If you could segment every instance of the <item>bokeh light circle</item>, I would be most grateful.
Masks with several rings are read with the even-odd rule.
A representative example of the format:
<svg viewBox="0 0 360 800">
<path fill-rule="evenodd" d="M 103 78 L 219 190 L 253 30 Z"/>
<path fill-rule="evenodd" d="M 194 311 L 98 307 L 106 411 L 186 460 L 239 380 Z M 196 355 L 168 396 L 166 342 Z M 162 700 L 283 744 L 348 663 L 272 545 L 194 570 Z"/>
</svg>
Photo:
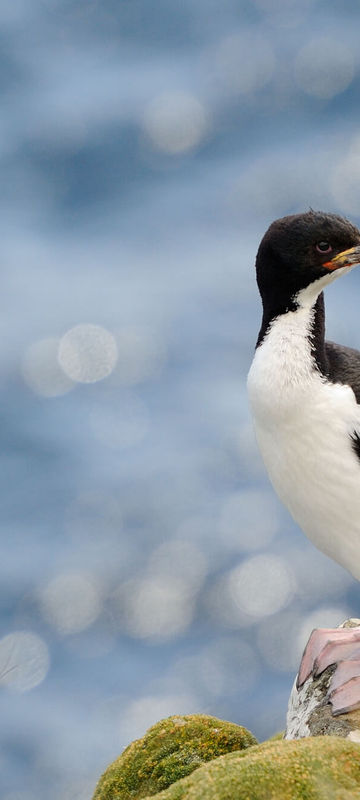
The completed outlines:
<svg viewBox="0 0 360 800">
<path fill-rule="evenodd" d="M 31 632 L 23 631 L 16 631 L 7 635 L 0 640 L 0 685 L 24 692 L 32 689 L 41 683 L 46 676 L 50 665 L 50 660 L 48 648 L 44 640 L 39 636 Z"/>
<path fill-rule="evenodd" d="M 359 214 L 360 200 L 360 137 L 356 136 L 351 142 L 348 152 L 336 163 L 334 168 L 330 177 L 330 188 L 335 202 L 341 209 L 345 213 L 353 214 L 357 216 Z"/>
<path fill-rule="evenodd" d="M 178 155 L 190 151 L 200 143 L 208 129 L 209 122 L 206 110 L 202 103 L 192 94 L 175 90 L 173 93 L 168 93 L 155 97 L 147 107 L 144 116 L 144 128 L 153 145 L 160 150 L 170 155 Z"/>
<path fill-rule="evenodd" d="M 26 349 L 21 366 L 23 378 L 28 386 L 37 394 L 44 397 L 56 397 L 67 393 L 73 388 L 74 384 L 73 380 L 66 374 L 60 365 L 58 359 L 59 339 L 54 337 L 49 337 L 33 343 Z"/>
<path fill-rule="evenodd" d="M 260 618 L 271 615 L 288 605 L 294 593 L 295 581 L 291 571 L 285 559 L 269 554 L 263 554 L 249 558 L 231 571 L 228 577 L 230 592 L 236 604 L 242 612 L 254 618 Z"/>
<path fill-rule="evenodd" d="M 44 617 L 62 634 L 71 634 L 84 630 L 90 626 L 100 614 L 102 607 L 101 593 L 97 582 L 93 576 L 83 573 L 64 573 L 51 580 L 41 592 L 40 597 L 41 606 Z"/>
<path fill-rule="evenodd" d="M 174 638 L 184 633 L 192 621 L 194 610 L 194 597 L 192 589 L 185 581 L 172 575 L 169 576 L 158 574 L 131 580 L 120 586 L 113 596 L 115 615 L 118 608 L 121 623 L 130 635 L 136 638 L 155 641 L 163 641 Z"/>
<path fill-rule="evenodd" d="M 295 62 L 295 77 L 299 87 L 308 94 L 325 99 L 331 98 L 343 91 L 348 87 L 354 76 L 354 60 L 351 48 L 348 43 L 323 37 L 319 37 L 303 46 L 299 52 Z"/>
<path fill-rule="evenodd" d="M 242 32 L 229 35 L 220 42 L 215 58 L 215 64 L 221 81 L 226 89 L 235 94 L 250 94 L 262 88 L 272 79 L 275 67 L 275 58 L 273 50 L 269 42 L 263 36 L 246 36 Z"/>
<path fill-rule="evenodd" d="M 58 352 L 59 363 L 64 371 L 73 381 L 83 383 L 91 383 L 101 380 L 111 374 L 117 361 L 118 353 L 115 337 L 107 330 L 101 326 L 92 324 L 79 324 L 66 332 L 60 341 Z"/>
</svg>

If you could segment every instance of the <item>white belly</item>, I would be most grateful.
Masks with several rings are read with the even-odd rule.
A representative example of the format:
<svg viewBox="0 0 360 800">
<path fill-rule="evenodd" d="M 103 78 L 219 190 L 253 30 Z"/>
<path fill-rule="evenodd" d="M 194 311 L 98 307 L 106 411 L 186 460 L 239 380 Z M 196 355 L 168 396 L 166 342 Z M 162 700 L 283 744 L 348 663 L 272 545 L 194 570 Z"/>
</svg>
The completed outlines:
<svg viewBox="0 0 360 800">
<path fill-rule="evenodd" d="M 313 370 L 307 334 L 309 323 L 309 312 L 302 309 L 277 319 L 256 353 L 248 377 L 248 390 L 258 444 L 271 481 L 277 493 L 303 531 L 317 547 L 343 565 L 360 580 L 360 462 L 354 451 L 350 437 L 355 429 L 360 430 L 360 408 L 350 387 L 326 382 Z"/>
</svg>

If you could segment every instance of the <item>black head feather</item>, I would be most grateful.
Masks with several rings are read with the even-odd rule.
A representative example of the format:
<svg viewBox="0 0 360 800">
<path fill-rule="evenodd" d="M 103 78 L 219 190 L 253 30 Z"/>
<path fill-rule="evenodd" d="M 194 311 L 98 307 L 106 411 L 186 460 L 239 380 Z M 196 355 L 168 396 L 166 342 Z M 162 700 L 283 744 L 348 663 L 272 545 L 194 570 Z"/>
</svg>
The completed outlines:
<svg viewBox="0 0 360 800">
<path fill-rule="evenodd" d="M 297 309 L 296 294 L 323 276 L 330 274 L 324 263 L 343 251 L 360 244 L 360 230 L 348 220 L 337 215 L 310 210 L 305 213 L 284 217 L 272 223 L 261 241 L 256 260 L 256 269 L 257 281 L 263 304 L 263 322 L 259 337 L 260 342 L 272 319 L 281 314 Z M 325 242 L 332 249 L 322 252 Z M 318 306 L 322 305 L 320 299 Z"/>
</svg>

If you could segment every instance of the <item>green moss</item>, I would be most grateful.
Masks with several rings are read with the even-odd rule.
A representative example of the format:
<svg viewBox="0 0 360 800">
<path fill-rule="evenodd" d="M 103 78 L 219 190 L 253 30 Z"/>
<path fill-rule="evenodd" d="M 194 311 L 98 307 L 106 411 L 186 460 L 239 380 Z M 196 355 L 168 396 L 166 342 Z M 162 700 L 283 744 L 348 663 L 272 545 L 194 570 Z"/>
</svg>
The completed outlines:
<svg viewBox="0 0 360 800">
<path fill-rule="evenodd" d="M 336 737 L 323 736 L 292 741 L 276 741 L 268 742 L 241 752 L 230 753 L 220 757 L 196 770 L 192 775 L 179 781 L 157 795 L 156 800 L 216 800 L 360 800 L 360 749 L 358 744 Z"/>
<path fill-rule="evenodd" d="M 222 754 L 241 750 L 257 744 L 256 739 L 244 728 L 233 723 L 222 721 L 205 715 L 172 716 L 151 727 L 142 739 L 137 740 L 127 747 L 120 757 L 109 766 L 101 778 L 96 788 L 93 800 L 134 800 L 155 794 L 188 775 L 205 763 L 214 759 Z"/>
<path fill-rule="evenodd" d="M 285 731 L 281 731 L 274 734 L 266 740 L 266 742 L 270 742 L 274 741 L 283 740 Z"/>
</svg>

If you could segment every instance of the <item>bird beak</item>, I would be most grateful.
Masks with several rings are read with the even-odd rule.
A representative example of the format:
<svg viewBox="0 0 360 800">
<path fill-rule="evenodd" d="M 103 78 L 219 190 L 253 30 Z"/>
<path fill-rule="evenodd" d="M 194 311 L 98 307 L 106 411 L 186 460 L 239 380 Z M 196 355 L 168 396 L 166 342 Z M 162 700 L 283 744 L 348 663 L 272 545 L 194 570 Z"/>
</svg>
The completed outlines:
<svg viewBox="0 0 360 800">
<path fill-rule="evenodd" d="M 360 264 L 360 244 L 354 247 L 344 251 L 335 256 L 332 260 L 324 263 L 323 266 L 330 271 L 333 271 L 343 267 L 348 267 L 353 266 L 356 264 Z"/>
</svg>

